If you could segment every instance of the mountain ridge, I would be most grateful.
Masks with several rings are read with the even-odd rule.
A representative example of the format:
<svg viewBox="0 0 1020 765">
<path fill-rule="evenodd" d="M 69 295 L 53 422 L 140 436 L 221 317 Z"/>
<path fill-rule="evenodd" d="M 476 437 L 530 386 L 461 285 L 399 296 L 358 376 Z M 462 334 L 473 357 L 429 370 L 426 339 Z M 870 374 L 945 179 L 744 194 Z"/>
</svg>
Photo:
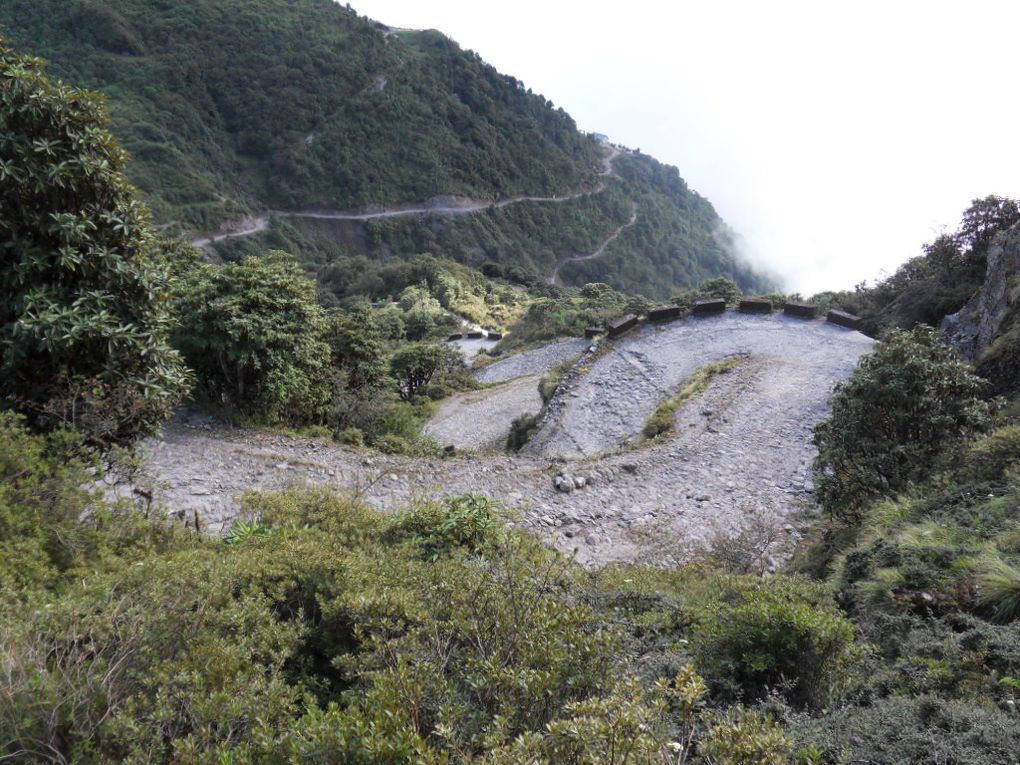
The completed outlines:
<svg viewBox="0 0 1020 765">
<path fill-rule="evenodd" d="M 14 0 L 0 9 L 0 22 L 14 47 L 47 58 L 55 75 L 107 93 L 117 134 L 133 157 L 128 175 L 142 190 L 158 224 L 182 231 L 215 231 L 227 223 L 272 210 L 349 209 L 371 206 L 420 205 L 423 200 L 449 195 L 483 200 L 528 197 L 555 201 L 598 185 L 603 144 L 580 131 L 566 112 L 436 31 L 393 31 L 329 0 L 205 0 L 182 7 L 162 0 L 32 0 Z M 621 179 L 604 198 L 557 204 L 555 210 L 537 209 L 541 200 L 506 217 L 498 209 L 478 211 L 478 220 L 438 221 L 433 218 L 362 225 L 356 236 L 334 237 L 325 227 L 290 221 L 301 230 L 262 237 L 256 247 L 230 246 L 220 256 L 231 260 L 274 245 L 299 254 L 303 239 L 333 259 L 339 254 L 387 258 L 429 252 L 473 265 L 518 266 L 539 284 L 558 262 L 589 251 L 629 219 L 632 201 L 647 213 L 596 262 L 564 270 L 565 282 L 576 285 L 595 279 L 661 299 L 712 276 L 729 275 L 751 292 L 771 286 L 716 236 L 726 227 L 707 200 L 688 188 L 677 172 L 635 152 L 616 166 Z"/>
</svg>

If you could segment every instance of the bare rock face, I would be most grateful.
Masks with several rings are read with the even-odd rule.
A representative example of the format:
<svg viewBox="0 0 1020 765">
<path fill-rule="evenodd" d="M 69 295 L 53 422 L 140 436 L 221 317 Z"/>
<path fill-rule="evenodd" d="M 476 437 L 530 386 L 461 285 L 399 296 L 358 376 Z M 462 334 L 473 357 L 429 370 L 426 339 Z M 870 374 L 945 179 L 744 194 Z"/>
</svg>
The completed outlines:
<svg viewBox="0 0 1020 765">
<path fill-rule="evenodd" d="M 965 359 L 972 362 L 978 361 L 982 353 L 996 338 L 1004 328 L 1003 324 L 1009 314 L 1011 308 L 1020 297 L 1020 223 L 997 235 L 988 252 L 986 276 L 983 285 L 959 312 L 945 317 L 941 324 L 942 331 Z"/>
</svg>

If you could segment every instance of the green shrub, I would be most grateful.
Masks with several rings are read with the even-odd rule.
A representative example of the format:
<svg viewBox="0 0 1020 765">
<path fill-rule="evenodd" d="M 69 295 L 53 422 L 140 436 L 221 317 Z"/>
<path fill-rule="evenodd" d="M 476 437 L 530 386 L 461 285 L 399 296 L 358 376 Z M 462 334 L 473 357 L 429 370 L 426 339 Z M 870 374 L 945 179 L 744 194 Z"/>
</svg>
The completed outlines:
<svg viewBox="0 0 1020 765">
<path fill-rule="evenodd" d="M 95 572 L 119 566 L 122 559 L 132 561 L 150 552 L 174 546 L 175 534 L 165 523 L 146 520 L 130 502 L 110 503 L 95 486 L 106 473 L 94 455 L 82 450 L 77 434 L 57 432 L 44 436 L 31 433 L 20 416 L 0 412 L 0 623 L 9 607 L 15 613 L 23 611 L 27 602 L 80 576 L 87 577 Z"/>
<path fill-rule="evenodd" d="M 979 597 L 982 604 L 992 611 L 992 620 L 999 622 L 1008 622 L 1020 619 L 1020 565 L 1013 565 L 997 556 L 985 562 L 978 578 Z"/>
<path fill-rule="evenodd" d="M 565 377 L 573 367 L 575 361 L 571 360 L 557 366 L 541 377 L 538 387 L 540 396 L 544 405 L 549 403 L 552 399 Z"/>
<path fill-rule="evenodd" d="M 728 306 L 736 305 L 742 296 L 742 292 L 739 285 L 734 280 L 724 276 L 719 276 L 702 282 L 698 289 L 698 299 L 720 298 L 725 300 Z"/>
<path fill-rule="evenodd" d="M 93 494 L 84 488 L 88 483 L 90 465 L 65 447 L 70 445 L 29 433 L 23 419 L 10 413 L 0 413 L 0 592 L 5 600 L 12 599 L 16 601 L 29 594 L 55 586 L 61 573 L 73 565 L 78 540 L 83 536 L 77 521 L 93 501 Z"/>
<path fill-rule="evenodd" d="M 126 567 L 114 576 L 95 576 L 48 608 L 25 613 L 22 619 L 3 628 L 4 665 L 11 668 L 0 704 L 0 738 L 6 751 L 39 752 L 41 761 L 199 762 L 207 759 L 208 753 L 243 747 L 287 724 L 300 710 L 301 690 L 285 680 L 283 666 L 301 645 L 302 623 L 280 619 L 258 581 L 241 582 L 222 551 L 233 549 L 219 545 L 219 550 L 205 549 L 146 559 L 142 565 Z M 247 545 L 237 548 L 250 555 Z"/>
<path fill-rule="evenodd" d="M 542 415 L 540 414 L 525 414 L 512 420 L 510 431 L 508 435 L 505 448 L 509 452 L 516 452 L 525 446 L 540 426 L 542 419 Z"/>
<path fill-rule="evenodd" d="M 824 605 L 825 597 L 821 588 L 798 579 L 778 575 L 769 579 L 718 575 L 712 579 L 712 592 L 694 608 L 695 625 L 692 636 L 696 665 L 716 693 L 725 698 L 762 699 L 771 691 L 781 691 L 794 705 L 820 708 L 840 693 L 852 668 L 854 626 L 832 607 Z"/>
<path fill-rule="evenodd" d="M 710 733 L 699 745 L 698 750 L 700 756 L 710 763 L 724 763 L 728 765 L 786 765 L 790 760 L 792 741 L 775 721 L 754 711 L 744 710 L 737 713 L 731 712 L 719 717 L 711 724 Z"/>
<path fill-rule="evenodd" d="M 963 455 L 963 470 L 969 479 L 979 481 L 1001 481 L 1011 469 L 1016 470 L 1020 465 L 1020 425 L 1009 425 L 993 431 L 971 443 Z"/>
<path fill-rule="evenodd" d="M 990 406 L 979 397 L 984 385 L 956 355 L 937 330 L 921 325 L 909 331 L 891 331 L 861 363 L 847 382 L 838 386 L 831 400 L 832 416 L 815 427 L 815 441 L 820 450 L 814 466 L 818 475 L 816 495 L 830 515 L 852 523 L 858 522 L 866 504 L 879 497 L 896 495 L 930 475 L 943 453 L 988 426 Z"/>
<path fill-rule="evenodd" d="M 243 544 L 249 540 L 260 537 L 264 537 L 270 535 L 271 528 L 256 519 L 248 521 L 241 519 L 237 519 L 231 525 L 228 533 L 224 538 L 225 543 L 231 545 L 236 545 Z"/>
<path fill-rule="evenodd" d="M 787 728 L 799 746 L 810 746 L 822 752 L 825 763 L 860 762 L 917 764 L 938 762 L 950 765 L 997 765 L 1014 762 L 1020 747 L 1020 731 L 1015 716 L 995 708 L 988 698 L 962 701 L 946 700 L 930 694 L 911 695 L 897 694 L 861 706 L 849 705 L 835 709 L 825 716 L 813 717 L 798 715 L 787 721 Z"/>
<path fill-rule="evenodd" d="M 415 449 L 411 441 L 402 436 L 394 434 L 384 434 L 374 439 L 372 445 L 383 454 L 413 456 Z"/>
<path fill-rule="evenodd" d="M 384 410 L 376 424 L 378 436 L 387 435 L 395 435 L 411 442 L 420 436 L 423 419 L 418 409 L 408 403 L 400 401 L 394 401 Z"/>
<path fill-rule="evenodd" d="M 434 560 L 456 548 L 475 553 L 485 551 L 501 540 L 505 528 L 504 509 L 497 503 L 481 495 L 469 493 L 416 505 L 397 522 L 397 530 L 411 544 L 418 548 L 426 559 Z"/>
<path fill-rule="evenodd" d="M 360 447 L 364 445 L 365 440 L 363 431 L 355 427 L 349 427 L 337 433 L 335 437 L 338 443 L 349 446 Z"/>
<path fill-rule="evenodd" d="M 453 395 L 456 391 L 452 386 L 443 383 L 429 384 L 423 391 L 426 397 L 433 401 L 439 401 Z"/>
</svg>

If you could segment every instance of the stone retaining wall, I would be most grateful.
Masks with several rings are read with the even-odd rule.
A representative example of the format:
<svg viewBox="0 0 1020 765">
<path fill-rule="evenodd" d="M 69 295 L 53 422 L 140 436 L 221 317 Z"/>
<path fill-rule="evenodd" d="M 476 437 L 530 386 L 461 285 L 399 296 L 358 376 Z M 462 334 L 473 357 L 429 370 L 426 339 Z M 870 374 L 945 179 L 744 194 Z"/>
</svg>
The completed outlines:
<svg viewBox="0 0 1020 765">
<path fill-rule="evenodd" d="M 638 325 L 639 321 L 638 317 L 632 314 L 628 314 L 609 323 L 607 327 L 609 337 L 613 338 L 618 337 L 632 328 Z"/>
<path fill-rule="evenodd" d="M 726 308 L 726 301 L 721 299 L 696 300 L 693 305 L 691 313 L 695 316 L 704 316 L 717 314 L 725 312 Z"/>
<path fill-rule="evenodd" d="M 861 317 L 839 310 L 834 309 L 828 311 L 826 318 L 828 322 L 856 330 L 860 329 L 862 322 Z"/>
<path fill-rule="evenodd" d="M 747 313 L 771 313 L 773 307 L 771 301 L 767 299 L 757 298 L 749 298 L 745 299 L 741 299 L 739 305 L 739 311 Z"/>
<path fill-rule="evenodd" d="M 671 321 L 680 318 L 682 314 L 682 310 L 679 306 L 673 305 L 655 307 L 648 311 L 648 321 Z"/>
<path fill-rule="evenodd" d="M 798 302 L 787 302 L 784 307 L 784 313 L 788 315 L 800 318 L 816 318 L 818 310 L 816 305 L 808 303 Z"/>
</svg>

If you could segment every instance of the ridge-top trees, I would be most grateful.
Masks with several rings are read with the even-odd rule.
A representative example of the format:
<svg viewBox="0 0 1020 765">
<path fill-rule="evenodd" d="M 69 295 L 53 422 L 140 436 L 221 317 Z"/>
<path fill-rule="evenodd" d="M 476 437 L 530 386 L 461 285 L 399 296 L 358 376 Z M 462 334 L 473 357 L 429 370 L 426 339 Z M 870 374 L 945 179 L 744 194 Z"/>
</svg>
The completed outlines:
<svg viewBox="0 0 1020 765">
<path fill-rule="evenodd" d="M 187 371 L 167 340 L 166 276 L 155 263 L 147 210 L 137 200 L 122 171 L 127 158 L 109 131 L 102 96 L 50 80 L 41 61 L 14 53 L 0 37 L 0 401 L 4 407 L 20 410 L 39 426 L 71 425 L 96 446 L 127 443 L 158 428 L 187 386 Z"/>
</svg>

